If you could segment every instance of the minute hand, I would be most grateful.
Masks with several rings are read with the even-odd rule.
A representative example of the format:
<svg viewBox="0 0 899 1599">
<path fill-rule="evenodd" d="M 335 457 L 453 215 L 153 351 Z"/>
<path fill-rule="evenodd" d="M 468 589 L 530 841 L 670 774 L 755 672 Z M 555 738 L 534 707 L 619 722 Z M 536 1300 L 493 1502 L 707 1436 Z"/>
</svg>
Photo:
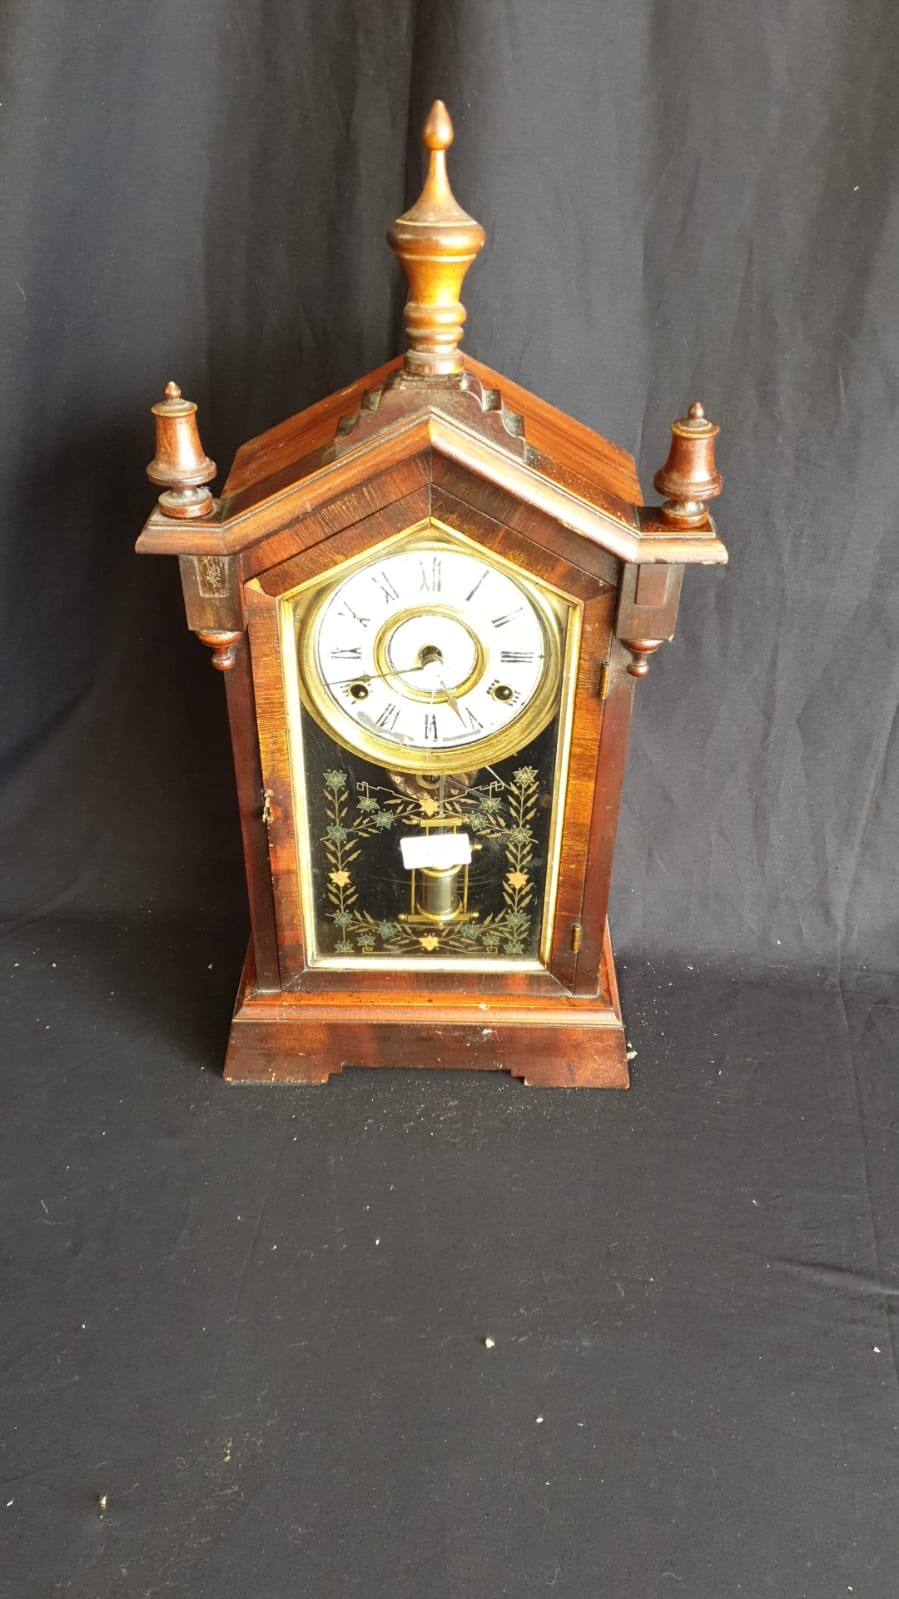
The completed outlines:
<svg viewBox="0 0 899 1599">
<path fill-rule="evenodd" d="M 399 669 L 393 668 L 383 673 L 358 673 L 351 677 L 340 680 L 325 680 L 325 686 L 330 687 L 344 686 L 348 684 L 359 682 L 367 682 L 397 676 L 401 677 L 423 670 L 432 663 L 428 662 L 423 664 L 417 664 L 406 669 Z"/>
</svg>

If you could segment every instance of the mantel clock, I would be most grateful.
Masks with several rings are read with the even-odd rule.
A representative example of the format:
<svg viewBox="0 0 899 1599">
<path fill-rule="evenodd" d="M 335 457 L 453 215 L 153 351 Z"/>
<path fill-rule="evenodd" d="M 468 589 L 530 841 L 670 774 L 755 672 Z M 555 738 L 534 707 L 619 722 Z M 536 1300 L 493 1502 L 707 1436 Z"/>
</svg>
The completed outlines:
<svg viewBox="0 0 899 1599">
<path fill-rule="evenodd" d="M 503 1069 L 533 1085 L 627 1086 L 626 1048 L 605 914 L 633 690 L 662 642 L 673 636 L 684 566 L 727 560 L 706 506 L 722 485 L 713 460 L 716 428 L 697 403 L 673 425 L 669 458 L 654 480 L 664 503 L 644 506 L 631 456 L 462 353 L 461 279 L 484 243 L 484 230 L 457 205 L 445 173 L 453 125 L 439 101 L 424 124 L 430 166 L 421 197 L 388 234 L 408 276 L 407 353 L 240 448 L 220 499 L 209 491 L 216 469 L 201 447 L 194 407 L 172 383 L 155 411 L 158 449 L 148 474 L 164 490 L 137 543 L 141 552 L 178 555 L 188 622 L 224 676 L 235 759 L 252 930 L 226 1057 L 225 1076 L 236 1081 L 322 1082 L 346 1065 Z"/>
</svg>

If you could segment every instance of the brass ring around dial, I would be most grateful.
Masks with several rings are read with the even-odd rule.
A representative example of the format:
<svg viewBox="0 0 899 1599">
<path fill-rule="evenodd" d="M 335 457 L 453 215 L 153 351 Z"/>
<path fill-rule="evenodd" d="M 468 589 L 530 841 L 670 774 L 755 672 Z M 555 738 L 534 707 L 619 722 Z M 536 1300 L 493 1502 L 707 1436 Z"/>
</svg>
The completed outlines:
<svg viewBox="0 0 899 1599">
<path fill-rule="evenodd" d="M 545 647 L 544 669 L 531 697 L 510 721 L 487 736 L 438 748 L 384 737 L 372 727 L 360 724 L 327 683 L 317 649 L 320 619 L 345 579 L 325 580 L 283 600 L 291 615 L 296 650 L 300 695 L 306 707 L 326 733 L 345 749 L 390 770 L 421 776 L 422 772 L 448 774 L 476 770 L 487 761 L 495 763 L 521 750 L 543 730 L 558 707 L 568 608 L 500 558 L 494 564 L 509 575 L 539 619 Z M 460 547 L 453 537 L 428 535 L 420 527 L 410 530 L 393 546 L 418 552 Z M 373 562 L 375 558 L 370 552 L 351 565 L 355 571 Z M 412 685 L 402 678 L 404 696 Z"/>
<path fill-rule="evenodd" d="M 448 606 L 429 607 L 425 613 L 421 608 L 411 607 L 389 618 L 382 626 L 375 639 L 373 651 L 377 676 L 388 682 L 406 698 L 429 703 L 446 703 L 448 696 L 445 690 L 434 693 L 419 688 L 408 682 L 403 670 L 397 668 L 389 659 L 389 648 L 391 637 L 402 624 L 412 619 L 436 616 L 450 620 L 464 630 L 474 649 L 475 661 L 473 668 L 463 681 L 447 685 L 449 693 L 458 698 L 468 693 L 482 677 L 486 666 L 486 655 L 481 642 L 459 612 Z M 418 670 L 418 662 L 410 662 L 405 671 Z"/>
</svg>

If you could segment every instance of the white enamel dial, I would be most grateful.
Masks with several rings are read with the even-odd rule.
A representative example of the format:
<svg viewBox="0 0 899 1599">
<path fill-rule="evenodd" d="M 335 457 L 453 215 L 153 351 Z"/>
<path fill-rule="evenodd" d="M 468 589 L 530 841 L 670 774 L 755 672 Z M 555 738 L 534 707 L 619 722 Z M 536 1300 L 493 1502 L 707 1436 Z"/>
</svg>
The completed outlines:
<svg viewBox="0 0 899 1599">
<path fill-rule="evenodd" d="M 314 681 L 316 707 L 343 742 L 404 768 L 461 769 L 475 752 L 515 749 L 515 730 L 533 738 L 550 717 L 558 672 L 557 620 L 531 587 L 479 554 L 425 538 L 387 552 L 356 568 L 330 590 L 314 611 L 305 649 L 307 687 Z"/>
</svg>

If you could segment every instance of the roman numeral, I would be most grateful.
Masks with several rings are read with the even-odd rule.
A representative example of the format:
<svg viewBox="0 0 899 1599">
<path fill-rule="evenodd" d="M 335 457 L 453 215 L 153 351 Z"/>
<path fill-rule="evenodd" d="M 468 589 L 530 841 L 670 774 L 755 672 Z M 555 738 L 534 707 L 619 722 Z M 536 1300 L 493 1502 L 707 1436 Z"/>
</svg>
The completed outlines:
<svg viewBox="0 0 899 1599">
<path fill-rule="evenodd" d="M 358 615 L 351 607 L 348 602 L 344 601 L 341 610 L 355 621 L 359 625 L 366 628 L 369 626 L 369 618 Z"/>
<path fill-rule="evenodd" d="M 535 651 L 524 651 L 504 650 L 500 652 L 501 663 L 512 664 L 531 663 L 535 658 Z M 500 625 L 496 623 L 493 625 Z"/>
<path fill-rule="evenodd" d="M 468 707 L 464 706 L 463 708 L 466 719 L 467 718 L 469 726 L 472 731 L 479 731 L 483 730 L 483 724 L 476 718 Z"/>
<path fill-rule="evenodd" d="M 433 592 L 440 592 L 442 585 L 442 578 L 441 559 L 435 555 L 431 559 L 429 564 L 420 560 L 421 580 L 420 591 Z"/>
<path fill-rule="evenodd" d="M 399 708 L 392 702 L 385 707 L 385 708 L 377 718 L 376 725 L 382 728 L 386 731 L 392 731 L 396 726 L 397 721 L 399 717 Z"/>
<path fill-rule="evenodd" d="M 437 741 L 438 736 L 436 716 L 433 714 L 426 714 L 424 722 L 424 737 L 425 741 Z"/>
<path fill-rule="evenodd" d="M 519 607 L 512 611 L 492 620 L 491 624 L 494 628 L 498 628 L 507 624 L 512 620 L 524 613 L 524 607 Z"/>
<path fill-rule="evenodd" d="M 471 601 L 478 589 L 485 580 L 489 574 L 489 569 L 485 568 L 474 587 L 466 597 L 466 603 Z"/>
<path fill-rule="evenodd" d="M 361 646 L 354 646 L 352 647 L 341 647 L 331 649 L 330 654 L 331 659 L 342 659 L 361 660 Z"/>
<path fill-rule="evenodd" d="M 381 592 L 387 604 L 400 598 L 398 592 L 388 576 L 383 571 L 377 575 L 372 575 L 372 581 Z"/>
</svg>

